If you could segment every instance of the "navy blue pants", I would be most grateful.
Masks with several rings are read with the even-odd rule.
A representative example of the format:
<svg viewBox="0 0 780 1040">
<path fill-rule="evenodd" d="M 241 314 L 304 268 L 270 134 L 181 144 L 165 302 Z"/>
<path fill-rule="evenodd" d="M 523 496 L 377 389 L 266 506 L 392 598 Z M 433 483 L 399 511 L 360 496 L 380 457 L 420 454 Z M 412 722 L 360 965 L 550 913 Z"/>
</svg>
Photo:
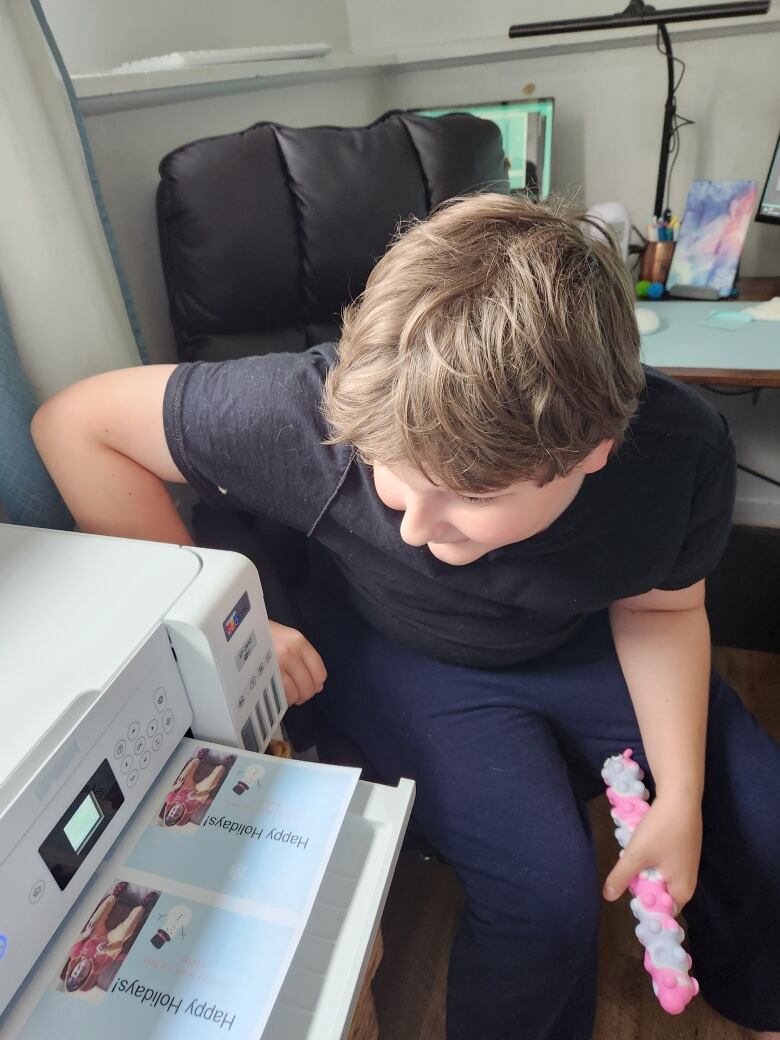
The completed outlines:
<svg viewBox="0 0 780 1040">
<path fill-rule="evenodd" d="M 600 896 L 584 801 L 604 792 L 599 770 L 607 757 L 631 746 L 643 768 L 647 767 L 636 719 L 614 650 L 606 615 L 594 617 L 566 647 L 520 667 L 490 671 L 464 668 L 435 661 L 388 641 L 351 613 L 328 610 L 304 628 L 330 671 L 325 689 L 314 701 L 322 730 L 332 736 L 319 742 L 321 758 L 343 761 L 342 747 L 356 747 L 376 779 L 392 784 L 405 775 L 418 783 L 413 821 L 454 870 L 465 892 L 465 907 L 450 959 L 447 1006 L 447 1040 L 588 1040 L 592 1035 L 596 990 L 596 949 Z M 704 804 L 704 841 L 698 888 L 685 913 L 694 969 L 705 998 L 725 1017 L 756 1030 L 780 1030 L 780 747 L 762 731 L 734 693 L 718 676 L 712 678 Z"/>
</svg>

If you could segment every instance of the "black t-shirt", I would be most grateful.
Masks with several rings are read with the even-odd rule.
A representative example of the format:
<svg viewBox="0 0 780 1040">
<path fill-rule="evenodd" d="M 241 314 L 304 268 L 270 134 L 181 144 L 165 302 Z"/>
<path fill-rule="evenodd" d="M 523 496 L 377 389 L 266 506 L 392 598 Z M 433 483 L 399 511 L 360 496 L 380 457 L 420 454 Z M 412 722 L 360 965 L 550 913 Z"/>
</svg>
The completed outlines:
<svg viewBox="0 0 780 1040">
<path fill-rule="evenodd" d="M 734 451 L 724 419 L 693 391 L 653 370 L 647 370 L 647 388 L 621 448 L 600 472 L 587 476 L 575 500 L 547 529 L 526 540 L 495 550 L 466 566 L 451 566 L 436 559 L 427 548 L 405 545 L 399 534 L 401 514 L 384 506 L 375 492 L 371 470 L 346 445 L 324 446 L 327 430 L 320 408 L 323 378 L 335 359 L 336 345 L 327 344 L 300 354 L 280 354 L 215 363 L 182 364 L 172 373 L 164 398 L 164 426 L 172 458 L 189 484 L 209 503 L 267 515 L 308 535 L 317 583 L 339 591 L 372 626 L 392 639 L 436 658 L 476 667 L 504 667 L 541 654 L 565 642 L 585 617 L 620 599 L 654 589 L 681 590 L 707 575 L 719 560 L 729 532 L 735 485 Z"/>
</svg>

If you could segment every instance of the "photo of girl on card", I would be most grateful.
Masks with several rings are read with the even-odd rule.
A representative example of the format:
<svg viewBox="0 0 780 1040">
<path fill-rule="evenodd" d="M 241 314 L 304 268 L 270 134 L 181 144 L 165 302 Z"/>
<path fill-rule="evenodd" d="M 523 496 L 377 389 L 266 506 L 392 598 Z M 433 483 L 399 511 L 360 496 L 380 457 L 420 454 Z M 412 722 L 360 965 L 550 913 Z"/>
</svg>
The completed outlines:
<svg viewBox="0 0 780 1040">
<path fill-rule="evenodd" d="M 182 768 L 158 813 L 157 822 L 159 826 L 181 830 L 193 830 L 200 824 L 236 759 L 236 755 L 200 747 Z"/>
<path fill-rule="evenodd" d="M 102 1000 L 160 895 L 158 891 L 119 880 L 102 899 L 87 921 L 70 949 L 68 957 L 60 972 L 54 988 L 61 992 L 89 997 L 93 1002 Z"/>
</svg>

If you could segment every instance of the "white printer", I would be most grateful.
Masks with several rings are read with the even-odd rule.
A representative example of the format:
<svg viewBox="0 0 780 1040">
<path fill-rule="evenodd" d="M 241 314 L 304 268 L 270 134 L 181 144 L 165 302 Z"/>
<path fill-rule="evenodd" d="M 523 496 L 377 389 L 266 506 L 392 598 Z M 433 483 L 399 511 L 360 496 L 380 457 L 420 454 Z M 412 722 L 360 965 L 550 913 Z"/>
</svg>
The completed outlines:
<svg viewBox="0 0 780 1040">
<path fill-rule="evenodd" d="M 261 752 L 287 709 L 257 571 L 249 561 L 234 553 L 0 525 L 0 729 L 4 736 L 0 770 L 0 1015 L 36 973 L 30 970 L 126 826 L 190 727 L 197 738 Z M 359 783 L 332 858 L 339 866 L 338 886 L 341 913 L 329 916 L 332 942 L 316 944 L 321 983 L 305 1014 L 297 997 L 295 962 L 283 989 L 292 1019 L 277 1015 L 275 1029 L 288 1039 L 344 1036 L 411 808 L 413 784 L 405 780 L 395 789 Z M 300 944 L 305 958 L 306 934 Z"/>
</svg>

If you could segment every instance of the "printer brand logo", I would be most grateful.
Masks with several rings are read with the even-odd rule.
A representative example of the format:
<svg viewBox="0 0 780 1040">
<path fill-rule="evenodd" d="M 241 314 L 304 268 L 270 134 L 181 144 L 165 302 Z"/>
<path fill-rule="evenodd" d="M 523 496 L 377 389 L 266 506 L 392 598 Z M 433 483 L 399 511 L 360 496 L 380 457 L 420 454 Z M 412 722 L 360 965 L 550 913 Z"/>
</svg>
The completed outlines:
<svg viewBox="0 0 780 1040">
<path fill-rule="evenodd" d="M 79 743 L 73 739 L 63 747 L 55 757 L 51 765 L 43 774 L 34 789 L 35 797 L 42 803 L 48 799 L 51 789 L 58 781 L 62 780 L 66 772 L 70 772 L 80 753 Z"/>
</svg>

